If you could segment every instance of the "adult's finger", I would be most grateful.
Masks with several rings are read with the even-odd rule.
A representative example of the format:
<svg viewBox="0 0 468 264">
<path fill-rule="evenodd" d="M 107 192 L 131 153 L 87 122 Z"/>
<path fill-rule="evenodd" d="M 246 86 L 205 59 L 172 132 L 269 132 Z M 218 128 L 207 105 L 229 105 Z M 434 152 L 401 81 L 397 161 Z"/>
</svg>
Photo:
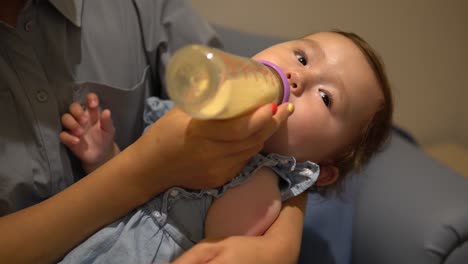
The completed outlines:
<svg viewBox="0 0 468 264">
<path fill-rule="evenodd" d="M 214 259 L 219 252 L 219 250 L 216 244 L 201 242 L 190 249 L 177 259 L 170 264 L 204 264 L 211 263 L 210 261 Z"/>
<path fill-rule="evenodd" d="M 234 118 L 225 120 L 192 120 L 188 132 L 215 140 L 224 141 L 235 141 L 243 139 L 253 134 L 262 128 L 270 122 L 272 122 L 273 116 L 272 107 L 271 103 L 263 106 L 251 113 Z"/>
<path fill-rule="evenodd" d="M 226 143 L 236 144 L 232 148 L 235 152 L 241 151 L 245 151 L 249 149 L 257 150 L 257 153 L 262 149 L 266 140 L 274 134 L 277 130 L 287 119 L 291 114 L 293 110 L 293 106 L 283 105 L 278 108 L 278 112 L 262 127 L 258 131 L 251 134 L 246 138 L 233 142 L 232 140 Z"/>
<path fill-rule="evenodd" d="M 265 141 L 274 134 L 279 127 L 284 123 L 291 114 L 293 114 L 294 108 L 292 104 L 282 104 L 282 105 L 278 107 L 278 111 L 260 130 L 250 136 L 251 138 L 250 140 L 263 142 Z"/>
</svg>

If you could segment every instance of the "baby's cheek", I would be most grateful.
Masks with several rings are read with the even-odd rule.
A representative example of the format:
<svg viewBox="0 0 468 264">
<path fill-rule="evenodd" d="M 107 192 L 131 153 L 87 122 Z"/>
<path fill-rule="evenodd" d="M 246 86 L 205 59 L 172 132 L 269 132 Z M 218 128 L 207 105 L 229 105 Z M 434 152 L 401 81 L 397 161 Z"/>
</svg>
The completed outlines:
<svg viewBox="0 0 468 264">
<path fill-rule="evenodd" d="M 320 128 L 313 124 L 309 122 L 295 122 L 294 125 L 288 126 L 288 142 L 290 153 L 298 159 L 303 160 L 310 160 L 315 157 L 314 153 L 321 143 L 316 141 L 320 141 Z"/>
<path fill-rule="evenodd" d="M 296 152 L 300 149 L 304 147 L 309 144 L 310 138 L 310 133 L 308 133 L 308 128 L 305 126 L 297 126 L 289 130 L 288 134 L 289 142 L 289 147 L 293 149 L 295 153 Z"/>
</svg>

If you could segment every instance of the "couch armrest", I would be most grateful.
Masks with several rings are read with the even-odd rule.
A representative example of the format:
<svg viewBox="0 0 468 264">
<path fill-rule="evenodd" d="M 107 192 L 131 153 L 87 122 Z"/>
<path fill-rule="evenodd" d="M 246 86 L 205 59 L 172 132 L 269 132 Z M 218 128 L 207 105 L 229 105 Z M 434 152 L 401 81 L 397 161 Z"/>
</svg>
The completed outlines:
<svg viewBox="0 0 468 264">
<path fill-rule="evenodd" d="M 355 207 L 354 229 L 352 248 L 352 262 L 361 264 L 372 263 L 384 264 L 389 263 L 466 263 L 468 256 L 468 180 L 455 172 L 426 155 L 418 148 L 406 142 L 399 137 L 394 136 L 392 142 L 384 152 L 380 154 L 371 162 L 366 170 Z"/>
</svg>

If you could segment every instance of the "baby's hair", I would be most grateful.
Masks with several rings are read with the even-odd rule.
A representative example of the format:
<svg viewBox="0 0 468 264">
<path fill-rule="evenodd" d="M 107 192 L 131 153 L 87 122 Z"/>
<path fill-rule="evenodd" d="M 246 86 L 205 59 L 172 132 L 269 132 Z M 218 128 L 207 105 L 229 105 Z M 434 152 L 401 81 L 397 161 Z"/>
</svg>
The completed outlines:
<svg viewBox="0 0 468 264">
<path fill-rule="evenodd" d="M 390 84 L 387 77 L 382 59 L 377 53 L 366 41 L 356 34 L 339 30 L 333 30 L 330 32 L 342 35 L 353 42 L 362 52 L 365 56 L 377 79 L 383 95 L 383 100 L 376 112 L 371 119 L 363 129 L 360 137 L 359 137 L 346 148 L 343 154 L 339 155 L 335 161 L 335 165 L 339 170 L 339 175 L 338 179 L 335 183 L 325 187 L 325 189 L 320 188 L 318 191 L 323 193 L 327 190 L 332 189 L 336 189 L 339 194 L 342 190 L 342 184 L 346 175 L 352 172 L 359 171 L 367 164 L 374 154 L 376 154 L 390 138 L 391 133 L 393 109 L 393 102 Z"/>
</svg>

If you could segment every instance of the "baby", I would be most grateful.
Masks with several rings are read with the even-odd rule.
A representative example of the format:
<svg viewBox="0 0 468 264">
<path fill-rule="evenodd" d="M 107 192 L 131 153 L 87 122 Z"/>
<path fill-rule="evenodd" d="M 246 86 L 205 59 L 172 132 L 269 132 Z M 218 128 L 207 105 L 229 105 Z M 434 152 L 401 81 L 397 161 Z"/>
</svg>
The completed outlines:
<svg viewBox="0 0 468 264">
<path fill-rule="evenodd" d="M 361 168 L 383 144 L 389 136 L 393 109 L 390 88 L 380 59 L 367 43 L 355 34 L 337 31 L 318 33 L 275 45 L 256 54 L 252 59 L 269 61 L 280 67 L 288 77 L 290 88 L 290 110 L 294 112 L 283 126 L 265 143 L 262 153 L 254 156 L 236 178 L 219 188 L 204 190 L 189 190 L 178 187 L 171 188 L 121 219 L 100 230 L 73 250 L 63 259 L 63 263 L 116 261 L 127 263 L 165 263 L 173 260 L 203 238 L 213 238 L 237 235 L 262 235 L 272 224 L 280 213 L 282 201 L 298 195 L 311 188 L 321 191 L 337 187 L 349 172 Z M 87 111 L 75 103 L 70 106 L 70 112 L 62 116 L 62 122 L 67 131 L 61 132 L 60 139 L 81 160 L 84 169 L 89 173 L 117 154 L 119 150 L 114 141 L 114 130 L 109 109 L 99 112 L 97 95 L 92 94 L 87 97 Z M 145 121 L 150 123 L 155 121 L 173 106 L 170 102 L 150 97 L 146 103 Z"/>
</svg>

